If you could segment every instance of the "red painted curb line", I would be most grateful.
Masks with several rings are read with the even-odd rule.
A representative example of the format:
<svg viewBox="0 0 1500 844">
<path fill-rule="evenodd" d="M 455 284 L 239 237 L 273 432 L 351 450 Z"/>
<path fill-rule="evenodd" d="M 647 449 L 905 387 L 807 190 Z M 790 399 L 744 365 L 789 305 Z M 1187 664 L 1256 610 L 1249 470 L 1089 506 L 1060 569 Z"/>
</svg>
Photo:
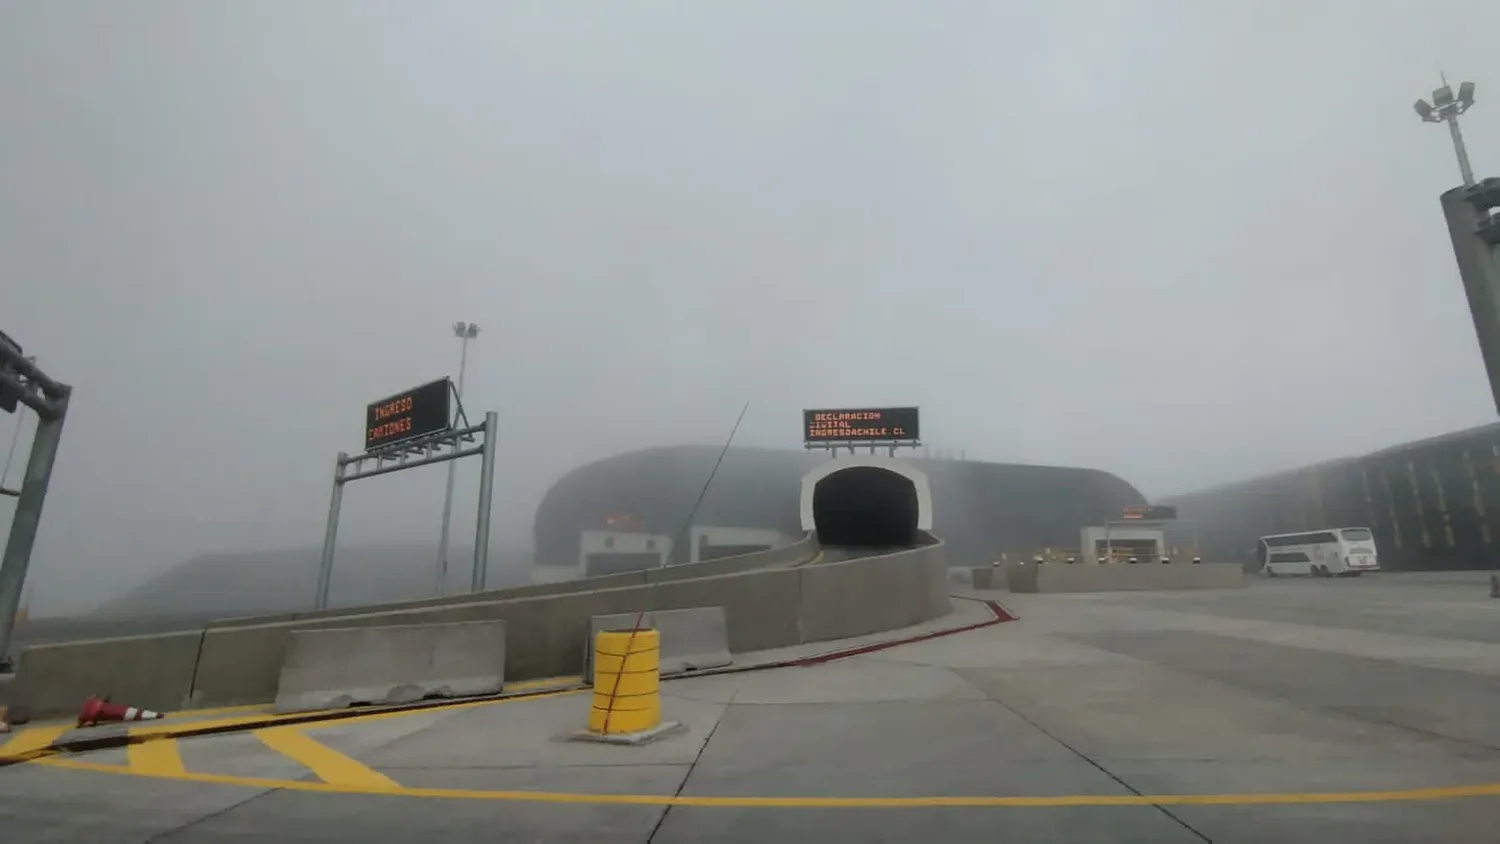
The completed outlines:
<svg viewBox="0 0 1500 844">
<path fill-rule="evenodd" d="M 880 651 L 904 645 L 927 641 L 993 626 L 1013 620 L 1017 618 L 996 601 L 958 596 L 951 596 L 964 600 L 973 600 L 985 604 L 994 616 L 988 620 L 959 627 L 936 631 L 909 637 L 870 644 L 814 656 L 790 660 L 767 667 L 796 666 L 801 667 L 817 665 L 838 660 Z"/>
</svg>

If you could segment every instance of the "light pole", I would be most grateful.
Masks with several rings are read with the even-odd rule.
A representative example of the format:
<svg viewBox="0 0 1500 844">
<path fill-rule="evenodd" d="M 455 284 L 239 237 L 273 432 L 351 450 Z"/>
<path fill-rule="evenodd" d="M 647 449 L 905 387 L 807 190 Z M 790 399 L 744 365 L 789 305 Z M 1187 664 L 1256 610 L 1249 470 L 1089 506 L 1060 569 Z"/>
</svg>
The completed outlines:
<svg viewBox="0 0 1500 844">
<path fill-rule="evenodd" d="M 449 536 L 455 480 L 456 461 L 448 461 L 446 485 L 436 577 L 436 595 L 440 598 L 444 595 L 448 564 Z M 479 331 L 478 324 L 460 321 L 453 324 L 454 335 L 461 340 L 461 354 L 457 388 L 457 393 L 461 403 L 463 395 L 467 356 L 467 347 L 470 340 L 476 338 Z"/>
<path fill-rule="evenodd" d="M 1458 117 L 1474 105 L 1475 84 L 1471 82 L 1461 82 L 1456 97 L 1444 75 L 1441 87 L 1433 91 L 1431 104 L 1421 99 L 1414 103 L 1414 110 L 1423 121 L 1448 124 L 1463 181 L 1465 187 L 1474 187 L 1475 181 L 1459 124 Z"/>
</svg>

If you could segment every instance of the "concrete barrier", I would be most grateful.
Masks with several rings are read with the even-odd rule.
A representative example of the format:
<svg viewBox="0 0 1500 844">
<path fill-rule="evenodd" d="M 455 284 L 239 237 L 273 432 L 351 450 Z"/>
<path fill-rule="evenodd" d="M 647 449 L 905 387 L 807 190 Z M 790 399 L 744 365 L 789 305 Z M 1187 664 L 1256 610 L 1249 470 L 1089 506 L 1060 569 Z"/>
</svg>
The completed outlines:
<svg viewBox="0 0 1500 844">
<path fill-rule="evenodd" d="M 598 616 L 591 619 L 584 649 L 582 676 L 585 682 L 592 683 L 594 644 L 601 631 L 629 629 L 637 625 L 657 630 L 659 639 L 659 672 L 664 677 L 692 671 L 731 665 L 732 659 L 729 647 L 727 618 L 723 607 L 715 606 Z"/>
<path fill-rule="evenodd" d="M 107 696 L 118 703 L 166 712 L 183 707 L 188 701 L 204 633 L 193 632 L 114 638 L 25 647 L 18 662 L 13 702 L 30 708 L 35 716 L 47 716 L 75 712 L 90 695 Z"/>
<path fill-rule="evenodd" d="M 501 692 L 504 679 L 506 626 L 503 621 L 296 630 L 290 634 L 273 706 L 277 713 L 340 708 L 355 704 L 404 703 L 431 697 L 465 697 Z"/>
<path fill-rule="evenodd" d="M 1234 564 L 1161 564 L 1157 563 L 1127 564 L 1064 564 L 1049 563 L 1042 565 L 1029 564 L 1010 566 L 1007 570 L 1008 585 L 1011 592 L 1053 593 L 1221 588 L 1244 587 L 1245 579 L 1242 568 Z"/>
<path fill-rule="evenodd" d="M 803 568 L 799 612 L 803 643 L 854 637 L 913 625 L 951 612 L 948 590 L 946 553 L 943 544 L 934 544 L 893 554 Z"/>
<path fill-rule="evenodd" d="M 168 645 L 122 649 L 104 658 L 119 640 L 55 645 L 51 659 L 86 679 L 98 674 L 91 666 L 107 658 L 120 676 L 158 676 L 151 695 L 131 703 L 165 709 L 204 707 L 274 702 L 293 635 L 300 630 L 394 627 L 484 621 L 505 623 L 505 678 L 513 681 L 577 674 L 592 617 L 722 606 L 731 654 L 867 634 L 919 623 L 950 612 L 944 545 L 925 536 L 923 546 L 891 554 L 812 566 L 795 566 L 800 555 L 780 548 L 782 564 L 708 576 L 679 577 L 599 589 L 424 606 L 392 611 L 348 612 L 334 616 L 215 626 L 201 632 L 154 638 L 187 643 L 191 657 L 166 652 Z M 70 685 L 58 676 L 60 669 L 26 669 L 45 662 L 22 658 L 22 684 L 35 672 L 38 700 L 66 701 L 75 708 L 74 688 L 83 688 L 82 679 Z M 726 558 L 675 568 L 707 572 L 745 564 L 743 559 Z M 35 709 L 38 717 L 65 711 L 48 706 Z M 88 684 L 84 697 L 98 689 Z"/>
<path fill-rule="evenodd" d="M 971 586 L 976 589 L 995 590 L 1007 588 L 1005 576 L 1006 566 L 982 566 L 969 569 Z"/>
<path fill-rule="evenodd" d="M 551 583 L 531 584 L 477 593 L 314 611 L 310 610 L 263 615 L 217 619 L 206 625 L 211 629 L 260 625 L 269 623 L 320 620 L 380 612 L 391 612 L 452 606 L 643 585 L 649 583 L 741 572 L 793 564 L 810 559 L 817 554 L 819 547 L 815 537 L 810 534 L 797 542 L 781 547 L 706 561 L 631 572 L 625 572 Z"/>
</svg>

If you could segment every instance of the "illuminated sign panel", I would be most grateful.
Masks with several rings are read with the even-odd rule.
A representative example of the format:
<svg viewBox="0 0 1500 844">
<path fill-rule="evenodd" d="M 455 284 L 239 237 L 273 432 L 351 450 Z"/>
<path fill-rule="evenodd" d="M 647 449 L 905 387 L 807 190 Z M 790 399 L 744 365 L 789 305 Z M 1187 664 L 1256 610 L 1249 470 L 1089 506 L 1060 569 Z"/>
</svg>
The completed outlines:
<svg viewBox="0 0 1500 844">
<path fill-rule="evenodd" d="M 443 378 L 367 405 L 365 449 L 369 450 L 450 429 L 452 416 L 450 381 Z"/>
<path fill-rule="evenodd" d="M 1175 520 L 1177 516 L 1176 508 L 1172 506 L 1159 506 L 1136 505 L 1123 508 L 1122 519 L 1129 520 L 1158 521 Z"/>
<path fill-rule="evenodd" d="M 819 410 L 804 410 L 804 442 L 875 442 L 914 441 L 919 438 L 919 409 L 914 407 Z"/>
</svg>

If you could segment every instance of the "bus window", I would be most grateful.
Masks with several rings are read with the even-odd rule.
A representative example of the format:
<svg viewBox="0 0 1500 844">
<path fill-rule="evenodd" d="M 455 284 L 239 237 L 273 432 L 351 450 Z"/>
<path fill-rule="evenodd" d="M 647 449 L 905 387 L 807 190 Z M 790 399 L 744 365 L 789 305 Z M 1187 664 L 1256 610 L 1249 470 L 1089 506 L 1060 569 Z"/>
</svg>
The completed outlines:
<svg viewBox="0 0 1500 844">
<path fill-rule="evenodd" d="M 1341 532 L 1343 540 L 1350 542 L 1371 541 L 1372 535 L 1370 530 L 1362 528 L 1356 529 L 1346 529 Z"/>
</svg>

